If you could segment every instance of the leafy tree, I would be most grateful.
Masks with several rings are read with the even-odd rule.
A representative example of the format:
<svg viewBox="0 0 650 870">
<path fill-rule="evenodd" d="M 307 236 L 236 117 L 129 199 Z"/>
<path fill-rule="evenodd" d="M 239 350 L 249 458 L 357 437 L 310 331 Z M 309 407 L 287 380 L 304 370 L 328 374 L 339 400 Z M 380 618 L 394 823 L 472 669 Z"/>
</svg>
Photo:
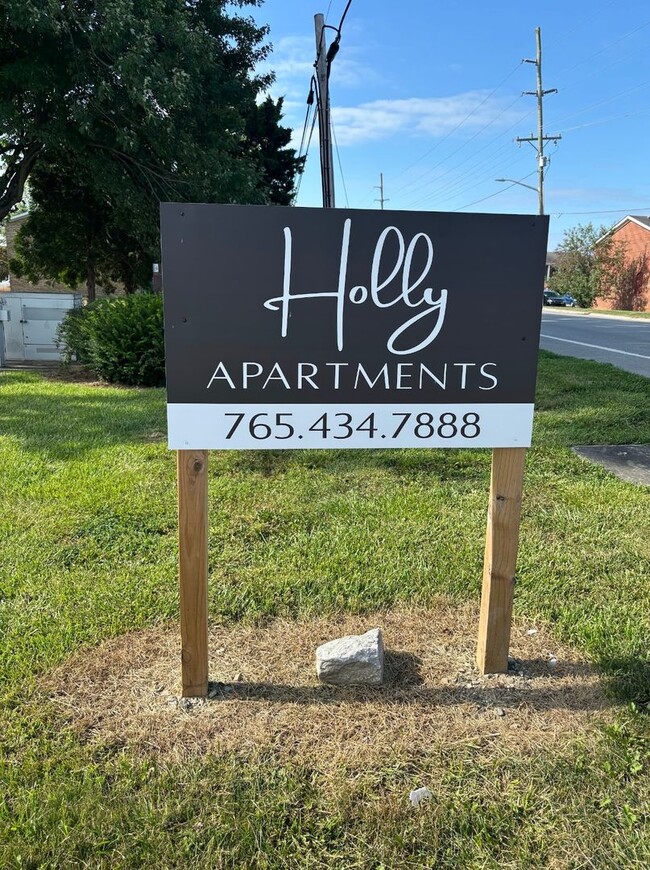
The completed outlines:
<svg viewBox="0 0 650 870">
<path fill-rule="evenodd" d="M 574 296 L 581 307 L 591 307 L 596 297 L 601 295 L 601 286 L 604 273 L 614 271 L 621 266 L 621 254 L 609 239 L 604 239 L 596 246 L 596 242 L 606 234 L 607 228 L 603 226 L 598 228 L 590 223 L 586 225 L 581 225 L 566 231 L 562 242 L 558 247 L 559 258 L 556 271 L 549 281 L 549 287 L 563 295 L 568 293 Z"/>
<path fill-rule="evenodd" d="M 602 226 L 597 229 L 590 223 L 567 231 L 558 250 L 560 255 L 556 272 L 549 281 L 549 286 L 561 294 L 571 293 L 582 307 L 591 307 L 597 298 L 609 300 L 615 308 L 625 310 L 644 310 L 650 272 L 650 259 L 645 255 L 630 260 L 625 244 L 612 238 L 608 233 L 608 228 Z"/>
<path fill-rule="evenodd" d="M 129 294 L 149 283 L 152 262 L 159 257 L 158 249 L 157 202 L 141 187 L 134 185 L 125 176 L 122 189 L 113 196 L 102 184 L 102 176 L 89 179 L 88 172 L 80 172 L 80 160 L 71 161 L 62 157 L 53 165 L 45 157 L 33 171 L 31 177 L 32 205 L 29 217 L 15 239 L 16 254 L 11 262 L 12 271 L 19 276 L 23 275 L 34 282 L 42 278 L 50 279 L 74 289 L 85 282 L 90 302 L 94 300 L 98 286 L 111 293 L 120 283 Z"/>
<path fill-rule="evenodd" d="M 648 285 L 650 277 L 650 259 L 646 252 L 633 259 L 623 257 L 622 262 L 614 269 L 604 274 L 601 284 L 601 297 L 611 302 L 612 308 L 620 310 L 642 311 L 646 309 Z M 623 253 L 626 249 L 619 244 L 619 248 Z"/>
<path fill-rule="evenodd" d="M 281 126 L 283 98 L 275 102 L 268 96 L 263 102 L 253 107 L 246 121 L 246 136 L 251 150 L 256 160 L 262 168 L 263 174 L 257 186 L 257 193 L 273 204 L 290 205 L 293 199 L 296 173 L 303 171 L 305 158 L 296 159 L 294 150 L 288 148 L 292 133 L 290 129 Z"/>
<path fill-rule="evenodd" d="M 157 214 L 159 201 L 284 202 L 290 195 L 299 165 L 292 150 L 286 148 L 290 133 L 280 126 L 281 101 L 257 102 L 271 79 L 252 72 L 269 51 L 262 43 L 267 31 L 230 8 L 258 5 L 256 0 L 137 0 L 3 0 L 0 23 L 3 58 L 0 73 L 0 156 L 4 168 L 0 181 L 0 219 L 22 193 L 27 176 L 31 181 L 35 216 L 21 230 L 25 242 L 21 252 L 24 270 L 66 277 L 68 284 L 82 272 L 92 286 L 91 272 L 105 280 L 120 280 L 129 288 L 137 286 L 157 255 Z M 67 213 L 76 204 L 76 214 Z"/>
<path fill-rule="evenodd" d="M 249 18 L 227 13 L 225 0 L 65 0 L 3 0 L 0 16 L 0 43 L 3 49 L 0 83 L 0 153 L 4 166 L 0 191 L 0 220 L 21 196 L 25 181 L 39 158 L 48 151 L 96 149 L 116 162 L 128 165 L 146 184 L 177 193 L 186 166 L 197 166 L 198 174 L 212 167 L 218 155 L 218 169 L 232 173 L 232 187 L 247 189 L 256 182 L 227 138 L 236 139 L 243 129 L 241 106 L 247 108 L 268 80 L 250 73 L 268 51 L 261 43 L 266 31 Z M 256 5 L 256 0 L 237 0 L 236 6 Z M 205 176 L 206 187 L 211 188 L 210 173 Z"/>
</svg>

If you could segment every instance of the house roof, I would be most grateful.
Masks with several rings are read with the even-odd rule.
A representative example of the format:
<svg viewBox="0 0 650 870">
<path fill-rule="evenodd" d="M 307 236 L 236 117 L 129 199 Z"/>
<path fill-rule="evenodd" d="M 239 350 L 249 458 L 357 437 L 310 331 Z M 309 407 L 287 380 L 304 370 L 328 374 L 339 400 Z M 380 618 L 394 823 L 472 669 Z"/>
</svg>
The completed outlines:
<svg viewBox="0 0 650 870">
<path fill-rule="evenodd" d="M 650 230 L 650 217 L 634 216 L 630 216 L 630 219 L 638 223 L 646 228 Z"/>
<path fill-rule="evenodd" d="M 640 216 L 628 215 L 610 228 L 604 235 L 597 239 L 595 244 L 597 244 L 601 241 L 615 232 L 627 222 L 632 221 L 650 232 L 650 216 Z"/>
</svg>

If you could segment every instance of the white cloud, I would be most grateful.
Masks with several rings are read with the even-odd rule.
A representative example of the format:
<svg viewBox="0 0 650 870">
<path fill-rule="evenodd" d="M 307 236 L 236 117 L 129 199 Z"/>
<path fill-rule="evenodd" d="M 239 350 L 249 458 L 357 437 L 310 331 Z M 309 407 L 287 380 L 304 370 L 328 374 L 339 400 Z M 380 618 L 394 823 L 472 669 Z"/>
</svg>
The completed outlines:
<svg viewBox="0 0 650 870">
<path fill-rule="evenodd" d="M 353 145 L 386 139 L 397 134 L 405 135 L 424 134 L 430 137 L 442 136 L 452 131 L 461 124 L 465 132 L 474 132 L 489 125 L 495 130 L 504 125 L 512 124 L 519 114 L 504 106 L 505 100 L 485 99 L 485 92 L 473 91 L 448 97 L 412 98 L 389 100 L 378 100 L 361 104 L 355 107 L 333 106 L 332 113 L 339 145 Z"/>
<path fill-rule="evenodd" d="M 273 51 L 260 70 L 264 72 L 273 71 L 276 79 L 270 90 L 274 97 L 285 96 L 290 99 L 306 98 L 311 78 L 314 73 L 315 49 L 315 39 L 304 36 L 290 36 L 281 38 L 273 43 Z M 346 52 L 338 54 L 332 65 L 330 88 L 334 91 L 338 88 L 353 88 L 376 80 L 377 76 L 371 69 L 355 58 L 355 49 L 346 45 Z"/>
<path fill-rule="evenodd" d="M 462 123 L 461 134 L 470 134 L 488 125 L 496 132 L 519 118 L 508 106 L 513 96 L 486 99 L 486 92 L 477 90 L 449 96 L 424 98 L 381 99 L 348 106 L 341 106 L 346 90 L 353 93 L 355 88 L 367 89 L 370 83 L 381 86 L 381 74 L 360 61 L 358 51 L 347 43 L 333 62 L 330 83 L 333 121 L 339 146 L 348 146 L 383 140 L 396 136 L 416 136 L 441 137 Z M 269 90 L 273 98 L 284 96 L 284 122 L 294 128 L 294 148 L 301 134 L 311 78 L 314 73 L 315 43 L 313 38 L 304 36 L 285 36 L 273 42 L 273 51 L 260 71 L 274 71 L 275 81 Z"/>
<path fill-rule="evenodd" d="M 273 44 L 273 51 L 265 64 L 265 69 L 275 72 L 276 80 L 271 90 L 274 96 L 286 95 L 290 98 L 295 98 L 299 95 L 306 97 L 309 89 L 309 84 L 313 71 L 313 65 L 315 54 L 315 48 L 314 41 L 304 37 L 284 37 Z"/>
</svg>

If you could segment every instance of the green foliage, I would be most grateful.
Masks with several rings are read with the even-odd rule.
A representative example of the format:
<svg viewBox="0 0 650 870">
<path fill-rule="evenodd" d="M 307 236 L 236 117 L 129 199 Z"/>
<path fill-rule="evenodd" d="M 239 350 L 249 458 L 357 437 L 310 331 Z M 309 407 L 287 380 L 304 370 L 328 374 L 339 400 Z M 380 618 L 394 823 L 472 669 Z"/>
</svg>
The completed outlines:
<svg viewBox="0 0 650 870">
<path fill-rule="evenodd" d="M 556 272 L 549 281 L 549 287 L 561 294 L 572 294 L 581 307 L 590 308 L 597 298 L 609 300 L 614 308 L 622 310 L 641 310 L 645 309 L 647 284 L 650 267 L 647 255 L 631 260 L 627 257 L 625 244 L 617 241 L 607 234 L 607 228 L 603 226 L 596 228 L 590 223 L 566 231 L 562 242 L 558 249 L 560 256 Z"/>
<path fill-rule="evenodd" d="M 613 270 L 609 279 L 604 282 L 606 287 L 601 295 L 610 301 L 614 309 L 630 311 L 645 311 L 647 300 L 648 282 L 650 275 L 650 259 L 646 252 L 633 259 L 625 258 L 619 267 Z"/>
<path fill-rule="evenodd" d="M 550 288 L 563 295 L 568 293 L 574 296 L 581 307 L 591 307 L 600 290 L 601 262 L 606 253 L 605 248 L 596 248 L 596 241 L 606 233 L 605 226 L 597 228 L 590 223 L 586 225 L 580 225 L 565 232 L 563 240 L 558 249 L 560 256 L 556 271 L 549 281 Z"/>
<path fill-rule="evenodd" d="M 74 162 L 62 156 L 54 164 L 43 158 L 31 174 L 32 204 L 29 217 L 15 238 L 15 253 L 11 266 L 14 273 L 35 283 L 43 278 L 56 281 L 73 289 L 85 284 L 89 300 L 94 301 L 97 286 L 109 294 L 121 283 L 129 293 L 150 286 L 151 263 L 160 257 L 158 247 L 157 202 L 148 202 L 142 191 L 132 190 L 130 202 L 136 210 L 140 221 L 137 239 L 129 237 L 123 205 L 115 207 L 88 180 L 91 176 L 80 171 L 78 160 Z"/>
<path fill-rule="evenodd" d="M 58 341 L 64 352 L 64 358 L 69 362 L 73 356 L 105 381 L 137 386 L 160 386 L 164 384 L 164 344 L 162 298 L 159 294 L 139 293 L 124 297 L 117 297 L 99 300 L 85 308 L 70 311 L 59 328 Z"/>
<path fill-rule="evenodd" d="M 67 283 L 121 282 L 128 292 L 149 283 L 152 262 L 159 261 L 157 223 L 159 201 L 253 202 L 285 202 L 290 197 L 299 163 L 287 145 L 291 133 L 280 125 L 281 101 L 257 102 L 272 78 L 253 72 L 270 50 L 262 43 L 267 31 L 237 12 L 258 0 L 243 0 L 227 5 L 220 0 L 116 2 L 112 0 L 57 2 L 50 0 L 5 0 L 0 20 L 3 67 L 0 79 L 0 146 L 4 155 L 4 171 L 0 179 L 0 219 L 20 197 L 28 175 L 32 186 L 34 214 L 21 231 L 26 240 L 20 255 L 26 272 L 65 279 Z"/>
<path fill-rule="evenodd" d="M 290 205 L 293 199 L 295 174 L 303 170 L 305 161 L 304 157 L 297 161 L 293 150 L 287 148 L 291 139 L 291 130 L 281 126 L 283 99 L 279 98 L 276 103 L 268 96 L 264 101 L 251 107 L 250 113 L 246 121 L 246 136 L 254 156 L 263 168 L 263 174 L 257 186 L 258 192 L 270 203 L 281 205 Z"/>
<path fill-rule="evenodd" d="M 90 358 L 89 343 L 89 324 L 92 306 L 73 308 L 67 312 L 57 331 L 56 342 L 62 354 L 62 358 L 65 364 L 69 364 L 74 360 L 82 364 L 87 364 Z"/>
</svg>

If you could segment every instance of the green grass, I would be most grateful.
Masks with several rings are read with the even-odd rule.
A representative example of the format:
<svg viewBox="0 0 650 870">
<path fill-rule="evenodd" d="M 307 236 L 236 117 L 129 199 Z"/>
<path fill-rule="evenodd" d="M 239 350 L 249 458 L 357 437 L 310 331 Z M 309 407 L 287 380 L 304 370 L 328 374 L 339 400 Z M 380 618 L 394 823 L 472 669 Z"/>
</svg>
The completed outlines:
<svg viewBox="0 0 650 870">
<path fill-rule="evenodd" d="M 599 309 L 587 309 L 573 308 L 569 310 L 573 313 L 586 315 L 591 314 L 602 314 L 627 317 L 642 319 L 650 319 L 650 311 L 638 311 Z M 568 309 L 559 309 L 563 311 Z"/>
<path fill-rule="evenodd" d="M 578 646 L 602 667 L 616 710 L 617 725 L 568 741 L 561 754 L 543 748 L 509 757 L 471 745 L 444 745 L 404 763 L 322 776 L 305 765 L 281 763 L 275 756 L 208 756 L 184 766 L 138 761 L 119 745 L 84 745 L 56 720 L 38 692 L 38 678 L 76 651 L 127 631 L 177 618 L 175 464 L 164 444 L 164 394 L 156 390 L 128 390 L 49 381 L 30 373 L 3 373 L 0 384 L 0 867 L 376 868 L 650 867 L 650 753 L 646 706 L 650 700 L 650 494 L 575 456 L 571 443 L 650 443 L 650 393 L 647 380 L 597 363 L 542 354 L 534 438 L 527 465 L 516 596 L 517 612 L 552 622 L 557 636 Z M 212 452 L 210 459 L 210 610 L 212 619 L 252 621 L 274 615 L 373 610 L 404 602 L 426 604 L 442 593 L 460 601 L 479 597 L 490 451 L 416 451 Z M 422 812 L 412 812 L 406 799 L 410 789 L 426 782 L 435 798 Z"/>
<path fill-rule="evenodd" d="M 623 316 L 635 318 L 646 319 L 650 318 L 650 311 L 637 311 L 619 310 L 611 309 L 613 310 L 602 311 L 594 310 L 594 313 L 604 313 Z"/>
</svg>

